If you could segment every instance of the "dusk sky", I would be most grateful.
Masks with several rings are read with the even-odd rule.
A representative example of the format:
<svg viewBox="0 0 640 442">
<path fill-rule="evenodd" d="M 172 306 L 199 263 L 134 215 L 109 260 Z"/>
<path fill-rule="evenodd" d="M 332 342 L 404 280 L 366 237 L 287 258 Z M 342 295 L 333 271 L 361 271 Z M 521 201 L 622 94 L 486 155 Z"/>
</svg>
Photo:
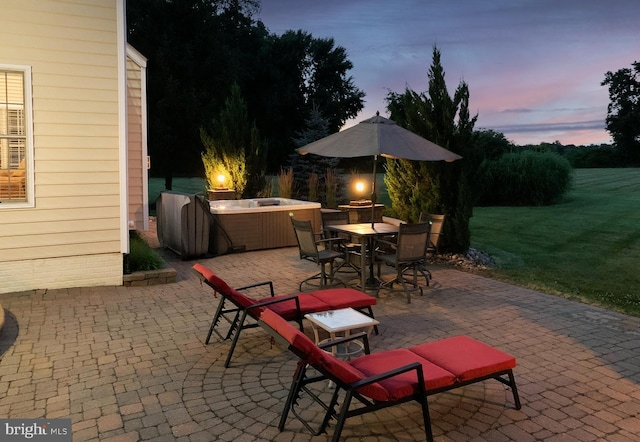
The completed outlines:
<svg viewBox="0 0 640 442">
<path fill-rule="evenodd" d="M 586 144 L 612 142 L 604 126 L 609 99 L 607 86 L 600 86 L 606 72 L 631 67 L 632 62 L 640 60 L 640 0 L 279 0 L 262 0 L 259 17 L 271 32 L 279 35 L 290 29 L 307 31 L 317 38 L 334 38 L 336 45 L 344 47 L 354 67 L 350 72 L 356 86 L 366 93 L 364 110 L 348 126 L 370 117 L 377 111 L 388 117 L 384 100 L 388 91 L 403 92 L 407 87 L 419 93 L 427 90 L 427 72 L 431 64 L 434 44 L 441 51 L 446 80 L 451 96 L 462 79 L 469 85 L 471 112 L 480 114 L 475 129 L 487 128 L 503 132 L 508 139 L 518 144 L 560 141 L 564 144 Z"/>
</svg>

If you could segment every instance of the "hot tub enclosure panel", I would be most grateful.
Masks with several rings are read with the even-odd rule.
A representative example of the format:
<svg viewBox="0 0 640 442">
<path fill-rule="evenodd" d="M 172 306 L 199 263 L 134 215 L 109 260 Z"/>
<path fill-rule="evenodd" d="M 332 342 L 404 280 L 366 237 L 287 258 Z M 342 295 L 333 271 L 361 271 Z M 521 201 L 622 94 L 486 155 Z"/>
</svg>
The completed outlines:
<svg viewBox="0 0 640 442">
<path fill-rule="evenodd" d="M 214 214 L 216 221 L 214 228 L 216 235 L 214 243 L 216 248 L 215 254 L 223 254 L 228 252 L 230 244 L 220 228 L 224 229 L 232 243 L 232 247 L 243 247 L 245 251 L 297 246 L 297 242 L 290 219 L 290 212 L 297 219 L 311 221 L 315 230 L 320 231 L 321 225 L 320 208 L 311 208 L 307 209 L 298 209 L 267 212 L 245 213 Z"/>
<path fill-rule="evenodd" d="M 157 223 L 157 235 L 161 246 L 171 249 L 185 259 L 193 258 L 205 255 L 209 252 L 209 239 L 211 224 L 211 220 L 208 208 L 208 204 L 200 195 L 167 191 L 163 191 L 156 201 Z"/>
</svg>

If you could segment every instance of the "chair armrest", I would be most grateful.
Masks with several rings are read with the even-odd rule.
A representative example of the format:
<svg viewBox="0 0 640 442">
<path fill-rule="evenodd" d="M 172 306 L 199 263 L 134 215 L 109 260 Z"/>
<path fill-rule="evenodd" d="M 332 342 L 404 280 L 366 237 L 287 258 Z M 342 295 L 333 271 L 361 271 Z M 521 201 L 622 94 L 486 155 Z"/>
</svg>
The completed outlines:
<svg viewBox="0 0 640 442">
<path fill-rule="evenodd" d="M 291 301 L 292 299 L 296 301 L 296 305 L 300 311 L 300 300 L 298 299 L 298 295 L 288 295 L 290 296 L 285 296 L 275 299 L 266 298 L 263 300 L 254 304 L 250 305 L 247 309 L 262 307 L 269 305 L 274 304 L 281 302 Z"/>
<path fill-rule="evenodd" d="M 381 239 L 376 239 L 375 242 L 375 244 L 381 244 L 385 245 L 389 247 L 397 247 L 397 243 L 394 242 Z"/>
<path fill-rule="evenodd" d="M 339 245 L 345 241 L 341 238 L 337 237 L 331 237 L 329 238 L 328 238 L 316 240 L 316 245 L 323 245 L 325 249 L 333 249 L 333 245 L 334 243 Z"/>
<path fill-rule="evenodd" d="M 338 237 L 330 237 L 332 238 L 327 238 L 316 240 L 316 244 L 321 244 L 328 243 L 339 242 L 343 241 L 343 239 Z"/>
<path fill-rule="evenodd" d="M 282 302 L 290 301 L 291 300 L 295 300 L 297 311 L 300 312 L 300 305 L 298 295 L 290 295 L 288 296 L 280 297 L 276 299 L 269 298 L 265 298 L 246 308 L 248 310 L 263 307 Z"/>
<path fill-rule="evenodd" d="M 397 248 L 397 243 L 390 241 L 382 239 L 376 239 L 374 245 L 374 249 L 377 254 L 383 254 L 388 255 L 396 252 Z"/>
<path fill-rule="evenodd" d="M 413 362 L 413 363 L 402 366 L 377 375 L 366 378 L 359 381 L 354 382 L 351 386 L 353 388 L 357 388 L 368 385 L 414 370 L 417 372 L 418 381 L 423 383 L 424 387 L 424 377 L 422 368 L 422 364 L 418 362 Z"/>
<path fill-rule="evenodd" d="M 237 291 L 240 291 L 258 287 L 269 285 L 270 293 L 271 298 L 272 297 L 276 295 L 275 294 L 272 281 L 262 281 L 264 282 L 260 282 L 245 286 L 236 288 Z"/>
</svg>

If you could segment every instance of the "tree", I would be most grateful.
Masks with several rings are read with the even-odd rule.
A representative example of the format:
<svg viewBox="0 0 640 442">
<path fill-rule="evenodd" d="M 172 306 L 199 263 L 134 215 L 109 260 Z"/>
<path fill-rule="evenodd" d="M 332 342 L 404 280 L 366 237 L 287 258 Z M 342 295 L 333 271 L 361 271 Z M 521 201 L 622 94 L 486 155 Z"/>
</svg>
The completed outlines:
<svg viewBox="0 0 640 442">
<path fill-rule="evenodd" d="M 329 135 L 329 122 L 321 113 L 317 106 L 313 106 L 308 117 L 305 121 L 305 125 L 303 129 L 296 132 L 295 137 L 293 141 L 296 147 L 301 147 L 325 137 Z"/>
<path fill-rule="evenodd" d="M 172 176 L 176 174 L 200 175 L 202 171 L 200 134 L 199 128 L 211 121 L 224 105 L 225 97 L 234 81 L 240 84 L 255 70 L 256 54 L 268 34 L 265 28 L 251 18 L 259 6 L 256 0 L 128 0 L 127 6 L 128 41 L 148 58 L 148 131 L 149 151 L 152 158 L 152 174 L 165 176 L 165 187 L 170 189 Z"/>
<path fill-rule="evenodd" d="M 613 138 L 618 152 L 624 165 L 640 165 L 640 62 L 632 62 L 632 68 L 623 68 L 614 73 L 610 71 L 605 74 L 605 80 L 600 84 L 609 88 L 610 103 L 608 107 L 608 114 L 606 120 L 606 126 Z"/>
<path fill-rule="evenodd" d="M 364 92 L 355 87 L 352 77 L 348 76 L 348 71 L 354 66 L 348 59 L 344 47 L 336 47 L 333 39 L 318 39 L 303 30 L 285 32 L 282 36 L 272 35 L 268 38 L 261 54 L 261 61 L 255 74 L 256 82 L 253 90 L 246 95 L 251 96 L 249 103 L 258 112 L 255 116 L 262 134 L 268 138 L 271 151 L 269 158 L 269 170 L 276 170 L 285 162 L 296 146 L 293 141 L 306 126 L 307 120 L 311 117 L 314 107 L 326 120 L 328 133 L 337 132 L 347 120 L 356 116 L 363 107 Z"/>
<path fill-rule="evenodd" d="M 474 132 L 474 140 L 477 152 L 481 160 L 496 160 L 505 153 L 513 151 L 516 148 L 512 141 L 508 140 L 503 133 L 490 129 L 482 129 Z"/>
<path fill-rule="evenodd" d="M 166 187 L 171 189 L 171 177 L 175 174 L 198 175 L 202 174 L 200 127 L 210 123 L 222 108 L 233 83 L 237 83 L 243 92 L 250 121 L 254 122 L 271 150 L 268 156 L 270 171 L 278 170 L 295 147 L 292 140 L 297 132 L 302 130 L 314 103 L 328 120 L 330 132 L 334 132 L 362 109 L 364 93 L 356 88 L 347 73 L 352 67 L 343 48 L 335 47 L 332 39 L 316 39 L 304 31 L 290 31 L 280 36 L 270 34 L 262 22 L 255 19 L 260 3 L 256 0 L 127 0 L 128 41 L 148 58 L 148 82 L 149 150 L 152 157 L 152 175 L 165 175 Z"/>
<path fill-rule="evenodd" d="M 472 216 L 473 196 L 470 180 L 475 165 L 469 159 L 473 153 L 473 128 L 478 116 L 471 118 L 469 112 L 469 90 L 466 82 L 460 82 L 452 98 L 448 92 L 440 59 L 440 51 L 434 47 L 432 64 L 428 73 L 428 91 L 419 94 L 407 88 L 403 94 L 390 92 L 387 97 L 388 108 L 392 119 L 402 126 L 462 156 L 462 160 L 451 163 L 410 161 L 406 160 L 387 160 L 385 180 L 394 209 L 401 218 L 411 221 L 417 221 L 421 213 L 442 213 L 448 215 L 444 227 L 443 248 L 457 252 L 466 251 L 470 244 L 469 220 Z"/>
<path fill-rule="evenodd" d="M 221 112 L 218 121 L 214 121 L 212 128 L 213 135 L 203 128 L 200 130 L 202 142 L 206 149 L 202 157 L 208 183 L 210 188 L 216 187 L 218 175 L 223 175 L 239 197 L 255 197 L 258 191 L 264 189 L 264 165 L 266 148 L 261 142 L 256 126 L 249 123 L 246 103 L 242 98 L 239 86 L 235 83 L 232 87 L 230 96 L 225 102 L 225 106 Z"/>
<path fill-rule="evenodd" d="M 302 155 L 296 152 L 292 152 L 289 156 L 288 166 L 293 170 L 294 178 L 294 186 L 299 193 L 299 197 L 308 197 L 309 193 L 309 178 L 313 175 L 317 176 L 319 180 L 323 177 L 328 169 L 335 170 L 338 165 L 340 160 L 336 158 L 313 155 Z M 325 137 L 329 134 L 328 126 L 329 126 L 328 120 L 322 115 L 318 108 L 314 106 L 311 111 L 310 115 L 305 122 L 305 128 L 297 133 L 293 141 L 296 147 L 300 147 Z M 319 187 L 324 187 L 324 181 L 317 183 Z"/>
</svg>

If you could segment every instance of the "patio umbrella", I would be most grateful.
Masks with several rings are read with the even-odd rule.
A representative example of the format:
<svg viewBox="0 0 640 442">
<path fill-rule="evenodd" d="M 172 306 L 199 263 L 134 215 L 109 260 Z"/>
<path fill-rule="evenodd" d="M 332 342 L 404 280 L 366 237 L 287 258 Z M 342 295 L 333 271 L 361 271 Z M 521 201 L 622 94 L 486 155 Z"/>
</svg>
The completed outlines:
<svg viewBox="0 0 640 442">
<path fill-rule="evenodd" d="M 458 155 L 398 125 L 392 120 L 382 117 L 377 112 L 375 117 L 367 119 L 343 131 L 328 136 L 295 150 L 301 154 L 314 154 L 327 157 L 350 158 L 356 157 L 373 156 L 372 208 L 372 226 L 374 221 L 376 197 L 376 170 L 377 156 L 381 156 L 394 159 L 404 159 L 422 161 L 445 161 L 450 162 L 463 158 Z"/>
</svg>

